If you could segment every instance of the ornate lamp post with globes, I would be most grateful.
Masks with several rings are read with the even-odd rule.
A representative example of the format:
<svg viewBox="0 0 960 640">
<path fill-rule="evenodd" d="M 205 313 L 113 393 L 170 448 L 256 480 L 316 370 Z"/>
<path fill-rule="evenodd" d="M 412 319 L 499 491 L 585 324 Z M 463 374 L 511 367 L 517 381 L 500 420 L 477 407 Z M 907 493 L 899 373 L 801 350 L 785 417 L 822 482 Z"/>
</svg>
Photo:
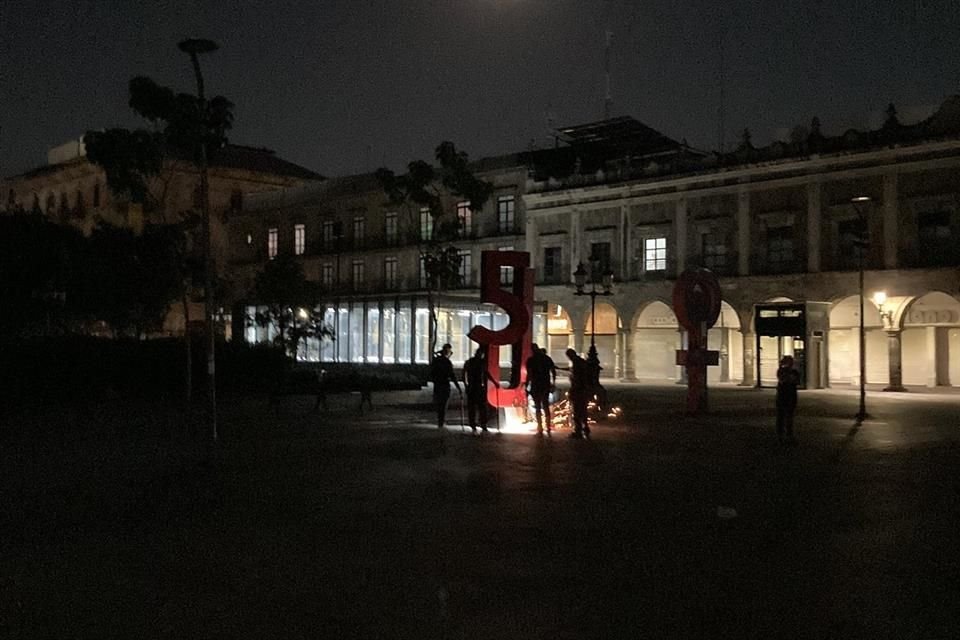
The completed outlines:
<svg viewBox="0 0 960 640">
<path fill-rule="evenodd" d="M 587 361 L 594 366 L 597 376 L 599 376 L 600 363 L 595 341 L 596 327 L 595 305 L 597 296 L 613 296 L 612 288 L 614 273 L 608 268 L 602 273 L 600 283 L 596 282 L 591 275 L 589 291 L 585 289 L 588 274 L 582 261 L 574 273 L 576 290 L 574 295 L 580 296 L 589 295 L 591 300 L 591 343 L 588 353 Z M 601 289 L 596 288 L 599 283 Z"/>
</svg>

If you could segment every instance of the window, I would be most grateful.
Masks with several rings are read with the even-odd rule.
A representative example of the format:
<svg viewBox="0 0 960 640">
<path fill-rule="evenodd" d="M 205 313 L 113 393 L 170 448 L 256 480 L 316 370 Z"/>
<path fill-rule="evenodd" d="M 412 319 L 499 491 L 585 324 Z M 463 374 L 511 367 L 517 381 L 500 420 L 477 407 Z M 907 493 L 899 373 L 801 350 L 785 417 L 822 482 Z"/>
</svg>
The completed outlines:
<svg viewBox="0 0 960 640">
<path fill-rule="evenodd" d="M 767 258 L 768 268 L 773 272 L 778 272 L 789 271 L 793 266 L 794 257 L 793 238 L 792 228 L 785 226 L 783 227 L 767 228 Z"/>
<path fill-rule="evenodd" d="M 602 278 L 602 274 L 611 269 L 611 243 L 607 242 L 600 243 L 591 243 L 590 259 L 592 282 L 600 282 Z"/>
<path fill-rule="evenodd" d="M 230 198 L 230 210 L 235 212 L 242 211 L 243 207 L 243 192 L 240 190 L 232 190 Z"/>
<path fill-rule="evenodd" d="M 920 264 L 933 266 L 950 264 L 956 261 L 957 252 L 951 241 L 951 215 L 948 210 L 922 212 L 918 216 L 918 238 L 921 249 L 920 254 Z"/>
<path fill-rule="evenodd" d="M 472 255 L 470 250 L 460 250 L 459 255 L 460 261 L 458 269 L 459 281 L 462 286 L 469 287 L 473 286 L 472 263 Z"/>
<path fill-rule="evenodd" d="M 644 270 L 648 272 L 665 271 L 667 267 L 666 240 L 665 236 L 656 238 L 648 238 L 644 240 Z"/>
<path fill-rule="evenodd" d="M 500 266 L 500 285 L 509 285 L 513 283 L 514 279 L 513 267 L 507 266 Z M 500 251 L 512 251 L 514 250 L 513 246 L 505 246 L 498 249 Z"/>
<path fill-rule="evenodd" d="M 421 255 L 419 262 L 419 284 L 420 288 L 429 288 L 429 278 L 426 266 L 426 256 Z"/>
<path fill-rule="evenodd" d="M 860 254 L 863 247 L 863 224 L 857 217 L 837 222 L 837 234 L 838 242 L 837 265 L 842 268 L 854 269 L 858 267 Z"/>
<path fill-rule="evenodd" d="M 544 249 L 543 276 L 544 282 L 549 283 L 563 283 L 562 264 L 562 251 L 561 247 L 550 247 Z"/>
<path fill-rule="evenodd" d="M 500 234 L 510 234 L 515 233 L 515 201 L 513 196 L 499 196 L 497 202 L 498 228 Z"/>
<path fill-rule="evenodd" d="M 334 269 L 333 264 L 327 263 L 322 265 L 321 270 L 321 283 L 324 289 L 329 290 L 333 288 L 334 280 Z"/>
<path fill-rule="evenodd" d="M 398 259 L 394 257 L 384 258 L 384 285 L 387 290 L 394 290 L 397 286 L 397 271 Z"/>
<path fill-rule="evenodd" d="M 365 218 L 361 216 L 356 216 L 353 221 L 353 232 L 354 248 L 361 248 L 364 246 L 365 224 Z"/>
<path fill-rule="evenodd" d="M 305 224 L 296 224 L 294 227 L 294 255 L 303 255 L 305 252 Z"/>
<path fill-rule="evenodd" d="M 388 212 L 385 216 L 384 230 L 385 240 L 388 246 L 395 246 L 398 241 L 398 214 L 395 212 Z"/>
<path fill-rule="evenodd" d="M 352 264 L 352 285 L 355 291 L 362 288 L 364 279 L 364 260 L 354 260 Z"/>
<path fill-rule="evenodd" d="M 458 234 L 462 237 L 470 237 L 473 232 L 472 210 L 470 208 L 470 201 L 462 201 L 457 204 Z"/>
<path fill-rule="evenodd" d="M 433 218 L 430 209 L 427 207 L 422 207 L 419 212 L 420 235 L 420 239 L 426 241 L 432 239 L 433 231 Z"/>
<path fill-rule="evenodd" d="M 725 238 L 722 234 L 716 233 L 705 233 L 702 237 L 702 250 L 703 266 L 714 271 L 722 273 L 727 269 L 727 247 Z"/>
<path fill-rule="evenodd" d="M 278 228 L 269 228 L 268 231 L 267 250 L 269 259 L 273 259 L 277 256 L 278 246 Z"/>
<path fill-rule="evenodd" d="M 246 235 L 246 245 L 248 246 L 252 246 L 253 244 L 253 235 L 249 233 L 247 234 Z"/>
<path fill-rule="evenodd" d="M 336 238 L 336 225 L 335 221 L 328 221 L 330 220 L 322 222 L 322 236 L 323 248 L 328 251 L 333 249 Z"/>
</svg>

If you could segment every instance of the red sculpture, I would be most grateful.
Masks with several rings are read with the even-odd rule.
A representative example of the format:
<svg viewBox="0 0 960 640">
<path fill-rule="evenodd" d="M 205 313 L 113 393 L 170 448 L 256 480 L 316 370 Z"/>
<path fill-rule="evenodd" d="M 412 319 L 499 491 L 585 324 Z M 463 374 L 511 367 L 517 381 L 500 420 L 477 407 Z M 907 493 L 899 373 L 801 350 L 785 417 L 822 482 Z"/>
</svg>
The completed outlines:
<svg viewBox="0 0 960 640">
<path fill-rule="evenodd" d="M 494 304 L 500 307 L 507 313 L 509 321 L 506 327 L 495 331 L 479 325 L 472 328 L 467 336 L 487 349 L 487 368 L 494 380 L 500 380 L 499 352 L 500 346 L 511 345 L 511 379 L 508 388 L 488 387 L 488 402 L 495 407 L 506 407 L 522 405 L 527 401 L 522 383 L 526 376 L 525 363 L 531 354 L 534 280 L 534 269 L 530 268 L 530 253 L 518 251 L 483 251 L 481 255 L 481 302 Z M 500 279 L 501 267 L 512 267 L 514 276 L 511 292 L 501 286 Z"/>
<path fill-rule="evenodd" d="M 715 324 L 720 314 L 722 295 L 716 276 L 707 269 L 685 270 L 676 282 L 673 293 L 673 305 L 679 324 L 686 329 L 688 336 L 688 349 L 676 351 L 676 364 L 686 367 L 688 384 L 687 408 L 690 413 L 695 414 L 707 412 L 707 366 L 716 366 L 719 362 L 719 355 L 717 351 L 707 350 L 707 337 L 709 329 Z"/>
</svg>

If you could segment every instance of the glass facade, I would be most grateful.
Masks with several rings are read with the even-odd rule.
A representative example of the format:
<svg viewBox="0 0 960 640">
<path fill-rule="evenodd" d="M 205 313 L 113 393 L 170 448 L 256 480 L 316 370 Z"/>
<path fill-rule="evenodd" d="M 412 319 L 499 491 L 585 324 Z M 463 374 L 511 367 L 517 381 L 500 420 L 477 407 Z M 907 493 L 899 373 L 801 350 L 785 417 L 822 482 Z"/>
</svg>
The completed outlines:
<svg viewBox="0 0 960 640">
<path fill-rule="evenodd" d="M 298 349 L 297 359 L 304 362 L 343 362 L 377 364 L 411 364 L 411 357 L 416 364 L 427 364 L 431 360 L 429 311 L 425 299 L 407 299 L 356 301 L 322 307 L 323 322 L 332 330 L 335 339 L 308 339 Z M 440 304 L 437 309 L 437 347 L 448 342 L 453 348 L 452 361 L 459 367 L 479 346 L 468 337 L 469 331 L 475 326 L 483 326 L 493 330 L 503 329 L 509 323 L 506 314 L 498 311 L 459 308 Z M 272 341 L 277 333 L 273 326 L 260 327 L 254 320 L 258 307 L 249 306 L 245 309 L 247 317 L 244 332 L 245 340 L 251 344 Z M 546 317 L 544 313 L 534 312 L 533 341 L 546 346 Z M 501 367 L 509 367 L 511 350 L 503 347 L 500 351 Z"/>
</svg>

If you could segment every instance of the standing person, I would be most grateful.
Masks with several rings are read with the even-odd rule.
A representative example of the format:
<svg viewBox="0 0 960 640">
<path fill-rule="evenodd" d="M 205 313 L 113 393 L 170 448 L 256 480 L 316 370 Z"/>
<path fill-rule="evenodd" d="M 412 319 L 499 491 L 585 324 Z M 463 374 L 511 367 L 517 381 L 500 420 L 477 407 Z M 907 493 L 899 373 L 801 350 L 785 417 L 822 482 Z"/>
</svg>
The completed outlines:
<svg viewBox="0 0 960 640">
<path fill-rule="evenodd" d="M 793 422 L 798 400 L 797 390 L 800 383 L 800 377 L 794 366 L 794 358 L 790 356 L 785 356 L 781 359 L 777 374 L 776 408 L 777 414 L 776 428 L 779 442 L 783 443 L 785 438 L 791 444 L 795 443 L 793 431 Z"/>
<path fill-rule="evenodd" d="M 575 350 L 571 348 L 565 352 L 571 363 L 571 376 L 570 401 L 573 409 L 574 431 L 571 438 L 582 438 L 589 435 L 590 431 L 588 425 L 587 408 L 593 387 L 591 379 L 592 368 L 589 363 L 577 354 Z"/>
<path fill-rule="evenodd" d="M 533 400 L 535 408 L 538 434 L 543 434 L 543 419 L 544 413 L 546 418 L 546 429 L 548 434 L 552 432 L 552 423 L 550 411 L 550 394 L 555 387 L 556 379 L 556 367 L 554 361 L 547 354 L 545 349 L 541 349 L 537 344 L 533 342 L 532 347 L 533 354 L 526 361 L 527 378 L 526 382 L 527 392 Z"/>
<path fill-rule="evenodd" d="M 450 394 L 450 381 L 454 384 L 462 395 L 462 390 L 456 377 L 450 357 L 452 353 L 452 346 L 447 342 L 435 356 L 431 365 L 431 376 L 434 385 L 433 392 L 433 398 L 437 413 L 437 420 L 438 428 L 443 429 L 444 427 L 447 406 Z"/>
<path fill-rule="evenodd" d="M 463 380 L 466 391 L 468 410 L 468 418 L 471 429 L 475 434 L 477 429 L 477 417 L 483 432 L 488 432 L 487 423 L 488 419 L 487 410 L 488 405 L 486 395 L 487 387 L 486 383 L 488 379 L 497 384 L 487 369 L 486 350 L 481 347 L 476 350 L 474 355 L 464 363 L 463 372 Z"/>
</svg>

